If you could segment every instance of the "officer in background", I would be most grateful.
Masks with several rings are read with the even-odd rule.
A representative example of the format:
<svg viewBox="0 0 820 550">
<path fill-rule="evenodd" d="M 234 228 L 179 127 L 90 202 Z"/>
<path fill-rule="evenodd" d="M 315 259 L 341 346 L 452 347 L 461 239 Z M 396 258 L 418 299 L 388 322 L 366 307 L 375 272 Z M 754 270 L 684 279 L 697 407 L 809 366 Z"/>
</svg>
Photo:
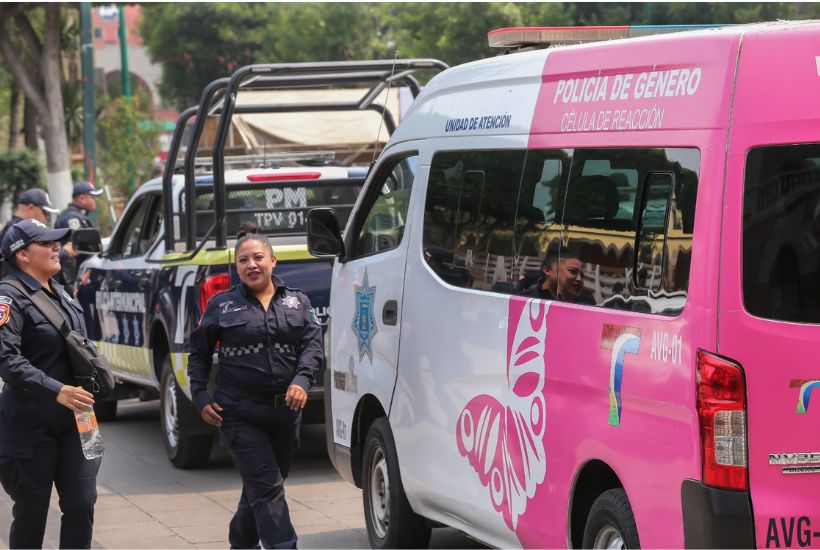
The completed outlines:
<svg viewBox="0 0 820 550">
<path fill-rule="evenodd" d="M 60 213 L 54 227 L 59 229 L 66 228 L 72 230 L 95 227 L 93 223 L 86 215 L 96 210 L 97 206 L 97 198 L 104 190 L 95 188 L 91 182 L 79 182 L 74 185 L 72 195 L 72 202 Z M 75 255 L 70 254 L 62 259 L 61 281 L 68 289 L 72 295 L 78 271 L 78 263 Z"/>
<path fill-rule="evenodd" d="M 18 199 L 16 208 L 13 217 L 0 231 L 0 242 L 10 227 L 16 223 L 24 219 L 34 219 L 44 224 L 49 224 L 50 214 L 55 214 L 60 211 L 52 206 L 48 194 L 43 189 L 33 188 L 23 192 Z M 0 277 L 5 276 L 8 272 L 8 268 L 6 264 L 0 264 Z"/>
<path fill-rule="evenodd" d="M 228 448 L 233 461 L 243 480 L 241 499 L 229 527 L 229 543 L 232 548 L 254 548 L 261 542 L 262 548 L 296 548 L 297 536 L 291 522 L 284 492 L 284 484 L 298 440 L 302 409 L 307 401 L 307 393 L 323 358 L 322 330 L 307 297 L 302 291 L 288 287 L 271 273 L 277 262 L 269 243 L 250 223 L 240 234 L 235 248 L 236 268 L 241 282 L 229 290 L 214 296 L 207 305 L 199 326 L 193 332 L 190 339 L 188 371 L 193 400 L 204 421 L 220 428 L 220 445 Z M 217 341 L 219 367 L 218 382 L 213 396 L 206 390 Z"/>
<path fill-rule="evenodd" d="M 0 245 L 3 262 L 11 264 L 11 272 L 0 283 L 0 375 L 5 383 L 0 398 L 0 484 L 14 502 L 8 543 L 11 548 L 42 548 L 52 489 L 56 486 L 62 513 L 59 546 L 63 548 L 89 548 L 91 544 L 96 493 L 96 478 L 102 458 L 88 460 L 84 457 L 73 411 L 93 406 L 93 395 L 75 384 L 64 338 L 33 303 L 30 297 L 6 282 L 14 279 L 33 293 L 42 293 L 54 302 L 74 330 L 85 334 L 82 309 L 52 277 L 60 271 L 59 243 L 68 237 L 69 229 L 50 229 L 36 219 L 25 219 L 8 229 Z"/>
</svg>

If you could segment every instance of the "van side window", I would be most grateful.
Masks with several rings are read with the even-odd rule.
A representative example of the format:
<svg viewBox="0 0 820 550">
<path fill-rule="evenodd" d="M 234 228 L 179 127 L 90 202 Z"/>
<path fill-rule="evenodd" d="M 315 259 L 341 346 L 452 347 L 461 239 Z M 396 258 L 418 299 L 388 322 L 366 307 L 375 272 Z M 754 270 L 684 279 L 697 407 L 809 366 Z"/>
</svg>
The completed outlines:
<svg viewBox="0 0 820 550">
<path fill-rule="evenodd" d="M 687 292 L 699 159 L 697 149 L 557 149 L 529 151 L 522 179 L 516 218 L 514 274 L 518 294 L 579 304 L 675 315 L 683 309 Z"/>
<path fill-rule="evenodd" d="M 469 151 L 438 153 L 432 160 L 425 209 L 423 248 L 425 260 L 434 272 L 444 281 L 455 286 L 508 294 L 514 292 L 514 282 L 512 278 L 513 242 L 517 197 L 525 155 L 525 151 Z"/>
<path fill-rule="evenodd" d="M 743 214 L 743 297 L 745 307 L 750 314 L 769 319 L 806 323 L 820 323 L 820 211 L 820 144 L 773 146 L 753 149 L 747 155 L 745 172 Z"/>
<path fill-rule="evenodd" d="M 545 276 L 543 270 L 549 251 L 559 247 L 562 241 L 562 219 L 566 185 L 570 171 L 572 156 L 572 150 L 528 151 L 528 153 L 520 188 L 514 235 L 514 251 L 513 273 L 516 294 L 549 299 L 553 298 L 550 288 L 545 288 Z"/>
<path fill-rule="evenodd" d="M 418 155 L 413 155 L 398 160 L 391 167 L 377 175 L 369 187 L 360 210 L 363 214 L 355 220 L 356 226 L 353 226 L 352 259 L 388 251 L 398 247 L 403 236 L 406 223 L 412 187 L 418 164 Z M 359 226 L 359 219 L 364 221 Z"/>
</svg>

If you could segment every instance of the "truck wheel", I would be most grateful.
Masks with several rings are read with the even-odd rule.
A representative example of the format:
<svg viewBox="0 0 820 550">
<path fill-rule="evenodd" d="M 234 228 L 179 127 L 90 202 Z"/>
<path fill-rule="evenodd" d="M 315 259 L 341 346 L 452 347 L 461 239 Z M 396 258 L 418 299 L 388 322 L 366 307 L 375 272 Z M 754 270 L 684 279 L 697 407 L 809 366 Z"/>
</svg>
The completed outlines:
<svg viewBox="0 0 820 550">
<path fill-rule="evenodd" d="M 186 433 L 185 426 L 180 423 L 180 407 L 194 407 L 188 401 L 186 396 L 179 390 L 171 363 L 170 354 L 163 361 L 160 398 L 161 404 L 161 417 L 163 441 L 167 456 L 174 466 L 183 469 L 190 469 L 200 467 L 206 464 L 209 460 L 212 444 L 212 438 L 211 434 L 199 435 L 193 435 Z"/>
<path fill-rule="evenodd" d="M 427 548 L 432 531 L 422 517 L 414 513 L 409 504 L 401 482 L 397 454 L 391 429 L 386 418 L 382 417 L 374 421 L 368 432 L 364 449 L 363 480 L 363 494 L 364 510 L 369 540 L 372 548 Z"/>
<path fill-rule="evenodd" d="M 118 401 L 114 399 L 109 400 L 103 400 L 95 401 L 94 406 L 94 410 L 96 417 L 99 422 L 107 422 L 115 419 L 117 412 Z"/>
<path fill-rule="evenodd" d="M 639 549 L 640 545 L 634 516 L 624 489 L 610 489 L 601 494 L 594 502 L 589 514 L 584 531 L 583 548 L 606 549 Z"/>
</svg>

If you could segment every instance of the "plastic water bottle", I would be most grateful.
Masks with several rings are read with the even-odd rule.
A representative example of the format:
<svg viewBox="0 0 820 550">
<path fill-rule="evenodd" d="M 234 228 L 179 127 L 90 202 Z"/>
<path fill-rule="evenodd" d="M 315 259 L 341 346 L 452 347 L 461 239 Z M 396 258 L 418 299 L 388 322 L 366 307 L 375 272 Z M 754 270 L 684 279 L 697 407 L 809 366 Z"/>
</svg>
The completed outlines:
<svg viewBox="0 0 820 550">
<path fill-rule="evenodd" d="M 104 449 L 102 436 L 99 430 L 97 420 L 93 408 L 88 408 L 75 413 L 75 418 L 80 438 L 83 453 L 86 459 L 90 460 L 100 457 L 104 454 Z"/>
</svg>

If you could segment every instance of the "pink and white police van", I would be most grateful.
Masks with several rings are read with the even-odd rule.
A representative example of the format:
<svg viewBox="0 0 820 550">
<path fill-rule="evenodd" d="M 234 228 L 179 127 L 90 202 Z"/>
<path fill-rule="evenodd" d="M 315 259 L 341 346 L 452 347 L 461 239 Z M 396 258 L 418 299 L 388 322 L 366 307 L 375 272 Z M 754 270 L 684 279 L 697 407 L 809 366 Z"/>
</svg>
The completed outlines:
<svg viewBox="0 0 820 550">
<path fill-rule="evenodd" d="M 820 378 L 820 182 L 820 22 L 780 22 L 536 49 L 457 66 L 433 78 L 413 105 L 372 170 L 342 236 L 332 210 L 314 210 L 308 220 L 312 253 L 335 256 L 326 381 L 328 448 L 338 472 L 362 489 L 368 531 L 373 547 L 426 546 L 431 528 L 447 524 L 488 545 L 503 547 L 820 547 L 820 405 L 811 405 Z M 567 31 L 514 29 L 489 33 L 497 43 L 563 40 Z M 611 36 L 629 29 L 576 30 Z"/>
</svg>

